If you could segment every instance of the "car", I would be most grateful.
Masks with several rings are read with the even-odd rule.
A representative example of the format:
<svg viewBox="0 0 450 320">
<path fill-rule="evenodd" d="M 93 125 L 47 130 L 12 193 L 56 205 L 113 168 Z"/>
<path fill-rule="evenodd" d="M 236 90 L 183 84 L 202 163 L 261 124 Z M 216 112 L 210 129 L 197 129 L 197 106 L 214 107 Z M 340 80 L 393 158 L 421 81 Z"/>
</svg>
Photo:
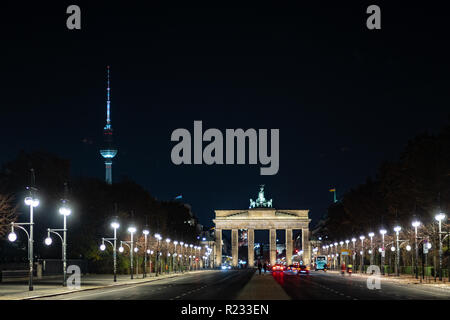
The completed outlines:
<svg viewBox="0 0 450 320">
<path fill-rule="evenodd" d="M 231 269 L 231 266 L 226 264 L 223 264 L 221 267 L 222 271 L 223 270 Z"/>
<path fill-rule="evenodd" d="M 297 264 L 292 264 L 294 265 L 289 265 L 287 268 L 288 271 L 296 272 L 300 271 L 300 266 Z"/>
<path fill-rule="evenodd" d="M 281 264 L 276 264 L 272 267 L 272 271 L 275 272 L 285 271 L 286 270 L 286 266 L 285 266 Z"/>
<path fill-rule="evenodd" d="M 310 268 L 309 267 L 304 265 L 300 265 L 298 268 L 298 274 L 309 274 L 310 270 Z"/>
</svg>

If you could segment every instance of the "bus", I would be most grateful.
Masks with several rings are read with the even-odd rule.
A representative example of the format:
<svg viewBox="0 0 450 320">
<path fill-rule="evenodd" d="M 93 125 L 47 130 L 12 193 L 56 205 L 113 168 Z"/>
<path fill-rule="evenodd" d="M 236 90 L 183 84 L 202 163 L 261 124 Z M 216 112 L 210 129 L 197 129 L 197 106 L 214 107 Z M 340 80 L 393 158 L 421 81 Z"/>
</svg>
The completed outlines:
<svg viewBox="0 0 450 320">
<path fill-rule="evenodd" d="M 320 256 L 316 256 L 315 261 L 315 271 L 320 270 L 326 271 L 328 266 L 327 265 L 327 256 L 323 255 L 318 255 Z"/>
</svg>

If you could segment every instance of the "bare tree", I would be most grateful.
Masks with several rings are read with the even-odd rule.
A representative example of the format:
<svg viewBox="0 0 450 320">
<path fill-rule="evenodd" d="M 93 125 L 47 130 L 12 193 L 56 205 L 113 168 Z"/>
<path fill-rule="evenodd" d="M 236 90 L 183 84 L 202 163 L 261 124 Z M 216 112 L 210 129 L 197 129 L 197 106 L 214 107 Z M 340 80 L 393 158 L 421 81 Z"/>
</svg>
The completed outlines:
<svg viewBox="0 0 450 320">
<path fill-rule="evenodd" d="M 0 194 L 0 238 L 7 234 L 10 226 L 10 223 L 16 220 L 17 216 L 17 206 L 14 205 L 14 196 L 10 195 L 8 195 Z"/>
</svg>

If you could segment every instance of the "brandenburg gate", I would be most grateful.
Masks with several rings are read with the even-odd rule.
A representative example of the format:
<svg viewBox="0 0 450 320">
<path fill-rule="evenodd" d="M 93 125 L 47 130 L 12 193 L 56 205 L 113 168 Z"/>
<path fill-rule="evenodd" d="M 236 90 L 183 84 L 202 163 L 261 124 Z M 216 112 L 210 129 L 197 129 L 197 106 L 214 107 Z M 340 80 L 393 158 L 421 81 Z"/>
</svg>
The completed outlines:
<svg viewBox="0 0 450 320">
<path fill-rule="evenodd" d="M 276 229 L 284 229 L 286 234 L 286 261 L 288 265 L 292 264 L 293 246 L 293 229 L 302 229 L 302 240 L 303 260 L 306 265 L 310 264 L 309 223 L 311 221 L 308 216 L 309 210 L 281 210 L 272 208 L 272 200 L 267 201 L 264 197 L 264 186 L 261 187 L 258 197 L 254 202 L 251 198 L 249 209 L 243 210 L 215 210 L 215 219 L 212 221 L 215 223 L 216 251 L 216 266 L 220 266 L 222 262 L 222 230 L 231 230 L 232 264 L 235 268 L 238 264 L 238 231 L 241 229 L 247 229 L 248 251 L 248 267 L 254 267 L 254 230 L 269 230 L 270 265 L 276 264 Z"/>
</svg>

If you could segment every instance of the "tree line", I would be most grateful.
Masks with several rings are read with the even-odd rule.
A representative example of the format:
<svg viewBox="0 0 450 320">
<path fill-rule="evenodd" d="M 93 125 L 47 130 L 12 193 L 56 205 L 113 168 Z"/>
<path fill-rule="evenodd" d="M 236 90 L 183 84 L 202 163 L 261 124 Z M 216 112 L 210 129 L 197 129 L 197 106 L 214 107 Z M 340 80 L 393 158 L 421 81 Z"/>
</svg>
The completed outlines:
<svg viewBox="0 0 450 320">
<path fill-rule="evenodd" d="M 197 235 L 195 223 L 197 219 L 188 206 L 178 201 L 158 201 L 144 188 L 128 178 L 123 178 L 117 183 L 110 185 L 99 179 L 88 177 L 71 177 L 70 172 L 70 161 L 44 151 L 20 152 L 16 159 L 2 165 L 0 173 L 0 262 L 13 261 L 27 261 L 27 246 L 26 235 L 17 230 L 19 240 L 11 244 L 6 239 L 12 221 L 25 222 L 29 221 L 29 212 L 23 201 L 28 194 L 26 187 L 30 185 L 30 168 L 34 169 L 36 178 L 37 196 L 41 202 L 34 212 L 35 232 L 35 254 L 37 258 L 61 258 L 61 245 L 55 238 L 52 246 L 46 247 L 43 241 L 47 235 L 47 228 L 62 228 L 62 217 L 58 212 L 62 199 L 67 197 L 72 213 L 68 218 L 68 242 L 67 253 L 69 259 L 88 259 L 92 271 L 103 269 L 107 262 L 101 259 L 102 253 L 98 250 L 102 237 L 113 237 L 113 231 L 109 225 L 116 215 L 121 225 L 118 231 L 118 240 L 129 240 L 128 226 L 134 224 L 138 229 L 138 233 L 142 234 L 142 229 L 146 224 L 152 234 L 159 233 L 165 237 L 195 244 Z M 68 183 L 68 195 L 64 191 L 64 183 Z"/>
</svg>

